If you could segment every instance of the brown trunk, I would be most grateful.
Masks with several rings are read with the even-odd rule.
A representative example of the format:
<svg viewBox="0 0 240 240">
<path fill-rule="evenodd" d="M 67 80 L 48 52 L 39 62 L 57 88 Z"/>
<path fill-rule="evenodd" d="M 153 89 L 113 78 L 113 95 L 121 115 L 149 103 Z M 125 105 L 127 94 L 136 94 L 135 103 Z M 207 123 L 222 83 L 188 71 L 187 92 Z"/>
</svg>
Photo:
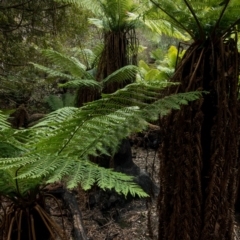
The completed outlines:
<svg viewBox="0 0 240 240">
<path fill-rule="evenodd" d="M 133 30 L 128 31 L 108 32 L 104 34 L 104 49 L 99 62 L 97 73 L 97 81 L 101 81 L 108 76 L 117 70 L 121 68 L 130 64 L 137 65 L 137 59 L 138 42 L 136 38 L 135 31 Z M 123 83 L 111 83 L 106 85 L 103 90 L 103 93 L 112 93 L 121 88 L 122 88 L 133 81 L 133 79 L 129 79 L 129 80 Z"/>
<path fill-rule="evenodd" d="M 237 134 L 238 130 L 237 109 L 237 88 L 239 72 L 237 44 L 233 39 L 227 39 L 218 38 L 214 40 L 208 40 L 204 43 L 193 43 L 186 53 L 177 70 L 173 80 L 182 84 L 174 92 L 182 92 L 198 90 L 204 90 L 209 92 L 200 100 L 193 102 L 162 120 L 162 125 L 164 140 L 160 150 L 160 183 L 161 187 L 159 197 L 159 239 L 180 240 L 210 240 L 233 239 L 234 203 L 236 192 L 238 153 L 239 142 Z"/>
<path fill-rule="evenodd" d="M 104 48 L 99 61 L 97 69 L 97 73 L 96 80 L 100 82 L 105 78 L 117 70 L 127 65 L 131 64 L 136 65 L 137 63 L 137 59 L 138 43 L 134 29 L 127 31 L 106 32 L 104 35 Z M 81 107 L 84 103 L 96 100 L 100 98 L 101 94 L 98 90 L 94 90 L 87 88 L 80 88 L 77 93 L 76 102 L 76 107 Z M 112 93 L 121 88 L 125 87 L 129 83 L 133 82 L 133 79 L 130 79 L 124 82 L 116 83 L 117 82 L 107 84 L 103 89 L 103 93 Z"/>
<path fill-rule="evenodd" d="M 77 90 L 77 92 L 75 102 L 75 106 L 78 107 L 82 107 L 84 104 L 85 103 L 93 101 L 100 99 L 100 94 L 101 94 L 98 90 L 94 90 L 90 88 L 86 88 L 82 87 Z"/>
</svg>

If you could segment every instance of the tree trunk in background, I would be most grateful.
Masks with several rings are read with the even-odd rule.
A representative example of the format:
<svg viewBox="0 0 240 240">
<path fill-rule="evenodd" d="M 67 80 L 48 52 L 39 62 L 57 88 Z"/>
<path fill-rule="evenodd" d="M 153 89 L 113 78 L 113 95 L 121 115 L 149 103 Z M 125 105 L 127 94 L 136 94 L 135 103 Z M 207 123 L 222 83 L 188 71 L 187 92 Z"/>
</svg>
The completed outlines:
<svg viewBox="0 0 240 240">
<path fill-rule="evenodd" d="M 122 31 L 121 30 L 117 31 L 111 31 L 104 33 L 104 48 L 99 61 L 97 69 L 96 80 L 100 82 L 108 76 L 117 70 L 121 68 L 130 64 L 135 65 L 137 64 L 138 40 L 137 41 L 135 30 Z M 75 106 L 79 107 L 83 106 L 84 103 L 96 100 L 101 97 L 101 93 L 87 88 L 79 88 L 77 92 L 76 102 Z M 134 79 L 130 79 L 124 82 L 118 83 L 116 82 L 107 84 L 103 89 L 103 93 L 112 93 L 119 89 L 123 88 L 128 84 L 134 81 Z"/>
<path fill-rule="evenodd" d="M 138 41 L 136 35 L 135 30 L 131 29 L 133 30 L 121 31 L 122 30 L 116 31 L 106 32 L 104 35 L 104 48 L 98 65 L 97 74 L 97 81 L 101 81 L 108 76 L 117 70 L 125 66 L 130 65 L 136 65 L 137 63 Z M 124 87 L 128 84 L 134 81 L 134 79 L 130 79 L 123 83 L 111 83 L 105 86 L 102 93 L 112 93 L 119 89 Z"/>
<path fill-rule="evenodd" d="M 85 87 L 81 87 L 77 89 L 77 91 L 75 101 L 75 106 L 78 107 L 82 107 L 84 104 L 85 103 L 100 99 L 101 94 L 98 90 L 94 90 L 90 88 Z"/>
<path fill-rule="evenodd" d="M 181 240 L 212 240 L 233 239 L 234 215 L 234 204 L 236 196 L 237 170 L 239 160 L 238 151 L 239 146 L 238 127 L 238 105 L 237 101 L 239 66 L 237 43 L 234 39 L 215 38 L 202 43 L 195 42 L 191 46 L 180 63 L 172 80 L 182 84 L 173 92 L 182 92 L 198 90 L 204 90 L 209 92 L 200 100 L 191 103 L 178 111 L 173 111 L 169 116 L 162 120 L 162 135 L 164 139 L 160 149 L 160 192 L 158 201 L 159 209 L 159 240 Z"/>
</svg>

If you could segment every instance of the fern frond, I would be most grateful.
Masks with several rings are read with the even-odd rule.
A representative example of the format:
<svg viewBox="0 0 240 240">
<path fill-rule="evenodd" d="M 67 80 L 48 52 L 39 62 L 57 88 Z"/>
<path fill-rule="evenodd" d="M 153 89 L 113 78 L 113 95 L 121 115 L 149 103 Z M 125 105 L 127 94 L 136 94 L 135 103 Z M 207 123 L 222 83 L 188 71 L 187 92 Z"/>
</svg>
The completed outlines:
<svg viewBox="0 0 240 240">
<path fill-rule="evenodd" d="M 73 110 L 75 111 L 64 120 L 56 123 L 54 113 L 45 120 L 34 127 L 40 137 L 35 140 L 34 148 L 36 153 L 47 152 L 53 154 L 62 154 L 66 156 L 77 156 L 85 158 L 91 154 L 96 155 L 108 149 L 109 154 L 117 148 L 118 144 L 115 137 L 120 140 L 128 135 L 135 130 L 144 128 L 148 119 L 157 119 L 159 115 L 165 115 L 172 109 L 178 109 L 181 105 L 200 97 L 201 93 L 196 92 L 192 93 L 185 93 L 178 95 L 172 95 L 168 97 L 162 98 L 162 94 L 160 90 L 164 85 L 158 87 L 140 83 L 135 83 L 129 85 L 123 89 L 119 90 L 113 94 L 104 94 L 102 99 L 86 104 L 83 108 Z M 146 105 L 146 100 L 153 103 Z M 65 112 L 64 108 L 57 113 Z M 108 136 L 107 138 L 103 136 Z"/>
<path fill-rule="evenodd" d="M 108 77 L 103 80 L 103 83 L 106 84 L 116 82 L 122 82 L 130 79 L 134 79 L 136 75 L 136 74 L 139 70 L 137 66 L 131 65 L 127 65 L 114 72 L 108 76 Z"/>
<path fill-rule="evenodd" d="M 9 141 L 10 139 L 6 139 L 6 141 L 2 141 L 4 140 L 2 139 L 1 138 L 0 145 L 0 158 L 17 157 L 15 156 L 19 155 L 21 151 L 20 148 L 16 147 L 13 143 L 13 141 Z M 8 140 L 8 143 L 7 141 Z"/>
<path fill-rule="evenodd" d="M 10 125 L 8 121 L 7 123 L 7 118 L 2 112 L 1 110 L 0 112 L 0 131 L 2 131 L 10 128 Z"/>
<path fill-rule="evenodd" d="M 90 2 L 87 0 L 56 0 L 56 2 L 71 4 L 73 4 L 77 6 L 78 7 L 84 8 L 87 9 L 97 15 L 101 14 L 101 10 L 102 10 L 99 6 L 99 1 L 97 0 L 93 0 Z"/>
<path fill-rule="evenodd" d="M 68 92 L 63 94 L 60 97 L 56 95 L 49 95 L 49 96 L 45 98 L 45 102 L 47 102 L 52 111 L 54 111 L 60 108 L 65 107 L 69 107 L 74 106 L 75 95 Z"/>
<path fill-rule="evenodd" d="M 151 0 L 154 7 L 146 14 L 146 18 L 158 14 L 163 19 L 168 21 L 178 28 L 183 30 L 187 32 L 193 39 L 200 39 L 204 40 L 211 35 L 217 35 L 221 36 L 226 31 L 230 31 L 232 27 L 240 24 L 240 20 L 239 13 L 240 8 L 239 3 L 235 0 L 226 1 L 222 1 L 222 5 L 218 0 L 204 1 L 169 1 Z"/>
<path fill-rule="evenodd" d="M 63 107 L 63 102 L 60 97 L 59 97 L 55 95 L 49 95 L 49 96 L 45 98 L 45 102 L 48 104 L 52 111 L 54 111 L 58 109 Z"/>
<path fill-rule="evenodd" d="M 39 123 L 21 134 L 29 133 L 30 140 L 26 146 L 27 150 L 21 157 L 0 159 L 0 170 L 9 170 L 20 168 L 17 179 L 41 179 L 48 183 L 60 180 L 64 180 L 69 188 L 71 188 L 81 184 L 84 189 L 89 189 L 95 182 L 102 188 L 114 189 L 118 192 L 126 195 L 129 193 L 141 196 L 147 196 L 138 186 L 131 182 L 132 178 L 120 173 L 116 173 L 109 169 L 104 169 L 89 161 L 89 156 L 105 154 L 112 155 L 116 151 L 121 140 L 133 132 L 139 131 L 145 128 L 148 120 L 158 120 L 159 114 L 162 116 L 167 114 L 172 109 L 179 109 L 181 105 L 197 99 L 201 96 L 200 92 L 183 93 L 164 97 L 162 90 L 172 83 L 160 83 L 153 85 L 141 82 L 128 85 L 112 94 L 104 94 L 101 99 L 91 102 L 80 108 L 62 108 L 50 114 Z"/>
<path fill-rule="evenodd" d="M 87 69 L 92 69 L 97 66 L 97 65 L 99 58 L 101 51 L 102 53 L 103 48 L 103 44 L 101 43 L 102 44 L 98 44 L 93 50 L 89 49 L 81 49 L 74 47 L 76 48 L 71 49 L 71 51 L 74 56 L 78 56 L 84 63 L 87 67 Z"/>
<path fill-rule="evenodd" d="M 183 105 L 187 105 L 189 101 L 194 101 L 198 99 L 202 96 L 203 93 L 206 94 L 208 93 L 206 92 L 195 91 L 193 92 L 181 93 L 177 94 L 173 94 L 165 97 L 156 101 L 152 104 L 147 106 L 142 110 L 141 114 L 144 114 L 143 118 L 150 122 L 156 120 L 156 119 L 160 114 L 160 117 L 166 116 L 172 110 L 179 110 L 182 104 Z"/>
<path fill-rule="evenodd" d="M 171 22 L 163 18 L 159 13 L 155 12 L 151 12 L 151 14 L 146 9 L 146 11 L 143 15 L 139 13 L 129 12 L 128 13 L 128 19 L 131 21 L 138 21 L 139 26 L 142 28 L 147 28 L 151 30 L 153 32 L 157 33 L 161 35 L 164 34 L 168 36 L 171 36 L 178 39 L 184 40 L 188 40 L 189 36 L 186 34 L 184 34 L 173 26 Z"/>
<path fill-rule="evenodd" d="M 101 84 L 93 79 L 92 75 L 89 73 L 88 73 L 91 77 L 88 79 L 77 78 L 72 76 L 68 74 L 65 74 L 59 71 L 53 70 L 52 69 L 38 64 L 32 63 L 33 66 L 40 70 L 45 72 L 51 76 L 54 77 L 60 77 L 68 80 L 70 81 L 63 84 L 60 84 L 57 86 L 62 87 L 73 87 L 71 88 L 78 87 L 86 87 L 98 89 L 101 89 Z"/>
<path fill-rule="evenodd" d="M 1 174 L 0 183 L 0 195 L 9 195 L 17 190 L 16 188 L 16 184 L 14 178 L 13 171 L 9 170 L 0 170 L 0 176 Z"/>
<path fill-rule="evenodd" d="M 72 80 L 67 82 L 63 84 L 58 84 L 59 87 L 68 88 L 73 88 L 84 87 L 96 89 L 101 90 L 102 86 L 102 84 L 101 83 L 96 81 L 97 80 L 85 79 L 78 79 L 76 80 Z"/>
<path fill-rule="evenodd" d="M 82 64 L 79 60 L 73 57 L 69 57 L 58 52 L 53 50 L 43 50 L 42 52 L 49 60 L 57 65 L 61 66 L 61 71 L 69 72 L 73 77 L 78 78 L 84 78 L 91 79 L 92 77 L 91 75 L 86 72 L 86 66 Z"/>
<path fill-rule="evenodd" d="M 36 179 L 16 179 L 16 177 L 21 170 L 19 169 L 12 169 L 8 170 L 0 170 L 0 176 L 1 174 L 0 183 L 0 195 L 3 195 L 16 200 L 17 197 L 24 197 L 28 195 L 30 190 L 34 190 L 40 186 L 40 179 L 34 178 Z"/>
<path fill-rule="evenodd" d="M 51 69 L 53 68 L 49 68 L 39 64 L 33 63 L 31 61 L 30 65 L 31 64 L 36 68 L 42 71 L 47 73 L 48 74 L 52 77 L 60 77 L 64 79 L 68 79 L 71 80 L 76 79 L 76 78 L 68 74 L 64 74 L 63 72 L 56 70 Z"/>
<path fill-rule="evenodd" d="M 72 107 L 65 107 L 61 109 L 59 109 L 57 110 L 48 114 L 38 123 L 32 127 L 31 128 L 31 129 L 38 128 L 39 130 L 39 127 L 51 126 L 57 123 L 58 124 L 62 123 L 60 122 L 68 121 L 68 118 L 70 118 L 77 112 L 78 108 Z"/>
</svg>

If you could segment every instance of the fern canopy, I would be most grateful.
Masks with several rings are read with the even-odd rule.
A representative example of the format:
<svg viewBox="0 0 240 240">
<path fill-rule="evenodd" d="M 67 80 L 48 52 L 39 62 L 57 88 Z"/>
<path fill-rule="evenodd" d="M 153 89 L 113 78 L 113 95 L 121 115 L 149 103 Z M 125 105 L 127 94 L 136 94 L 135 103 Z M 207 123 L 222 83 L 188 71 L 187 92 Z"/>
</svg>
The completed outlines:
<svg viewBox="0 0 240 240">
<path fill-rule="evenodd" d="M 154 17 L 158 15 L 158 18 L 166 20 L 179 29 L 183 30 L 189 34 L 194 40 L 200 39 L 203 40 L 209 37 L 218 36 L 222 36 L 226 34 L 231 32 L 233 27 L 240 24 L 240 18 L 239 13 L 240 9 L 239 0 L 229 0 L 225 1 L 213 0 L 205 0 L 201 1 L 189 0 L 179 0 L 173 1 L 169 0 L 165 1 L 155 0 L 150 0 L 153 6 L 146 14 L 146 18 Z"/>
<path fill-rule="evenodd" d="M 147 121 L 158 120 L 159 114 L 163 116 L 169 113 L 173 109 L 179 109 L 181 105 L 197 99 L 201 96 L 201 92 L 194 92 L 184 93 L 163 97 L 162 90 L 172 83 L 161 82 L 153 85 L 142 82 L 130 84 L 124 88 L 119 90 L 112 94 L 104 94 L 101 99 L 91 102 L 80 108 L 68 107 L 62 108 L 47 115 L 43 120 L 33 127 L 18 133 L 29 140 L 24 144 L 25 150 L 19 157 L 9 157 L 0 159 L 0 170 L 7 173 L 3 173 L 10 178 L 11 183 L 15 178 L 25 183 L 25 180 L 33 181 L 41 179 L 45 183 L 51 183 L 60 180 L 64 180 L 69 189 L 81 184 L 84 189 L 88 189 L 95 184 L 104 189 L 110 189 L 114 188 L 117 192 L 127 195 L 129 193 L 143 197 L 147 196 L 140 187 L 133 183 L 132 177 L 103 168 L 89 161 L 89 156 L 105 154 L 112 155 L 116 151 L 121 140 L 133 132 L 140 131 L 147 126 Z M 17 175 L 16 174 L 16 169 L 20 169 Z"/>
</svg>

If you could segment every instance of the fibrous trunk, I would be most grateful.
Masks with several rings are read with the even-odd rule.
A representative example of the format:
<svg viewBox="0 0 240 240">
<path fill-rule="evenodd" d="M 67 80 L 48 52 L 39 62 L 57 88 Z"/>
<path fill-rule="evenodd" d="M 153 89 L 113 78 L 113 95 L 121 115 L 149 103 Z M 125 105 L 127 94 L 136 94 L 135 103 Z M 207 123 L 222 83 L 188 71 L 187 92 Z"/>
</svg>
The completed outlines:
<svg viewBox="0 0 240 240">
<path fill-rule="evenodd" d="M 136 65 L 137 63 L 138 41 L 134 29 L 123 31 L 120 30 L 118 31 L 110 31 L 104 33 L 104 48 L 101 54 L 97 69 L 97 73 L 96 80 L 100 82 L 105 78 L 114 72 L 125 66 L 131 64 Z M 102 96 L 100 91 L 87 88 L 79 88 L 77 93 L 76 102 L 76 107 L 81 107 L 85 103 L 99 99 Z M 119 83 L 115 82 L 107 84 L 103 89 L 103 93 L 112 93 L 119 89 L 124 87 L 133 81 L 133 79 L 129 79 L 124 82 Z"/>
<path fill-rule="evenodd" d="M 238 105 L 237 100 L 239 68 L 237 45 L 237 41 L 233 39 L 215 38 L 202 43 L 195 42 L 191 45 L 178 67 L 172 81 L 180 82 L 179 87 L 171 91 L 178 92 L 201 90 L 209 91 L 199 100 L 191 103 L 178 111 L 174 111 L 166 118 L 162 120 L 162 126 L 164 139 L 160 151 L 160 182 L 161 188 L 159 196 L 159 239 L 210 240 L 233 239 L 234 205 L 236 190 L 238 155 L 238 118 L 237 113 Z"/>
<path fill-rule="evenodd" d="M 117 70 L 121 68 L 130 64 L 137 65 L 137 59 L 138 43 L 135 31 L 133 30 L 122 31 L 106 32 L 104 35 L 104 48 L 100 60 L 98 67 L 97 74 L 97 79 L 99 82 Z M 133 79 L 129 79 L 123 83 L 116 83 L 116 82 L 108 84 L 104 87 L 103 92 L 106 93 L 113 93 L 118 89 L 122 88 L 133 81 Z"/>
</svg>

